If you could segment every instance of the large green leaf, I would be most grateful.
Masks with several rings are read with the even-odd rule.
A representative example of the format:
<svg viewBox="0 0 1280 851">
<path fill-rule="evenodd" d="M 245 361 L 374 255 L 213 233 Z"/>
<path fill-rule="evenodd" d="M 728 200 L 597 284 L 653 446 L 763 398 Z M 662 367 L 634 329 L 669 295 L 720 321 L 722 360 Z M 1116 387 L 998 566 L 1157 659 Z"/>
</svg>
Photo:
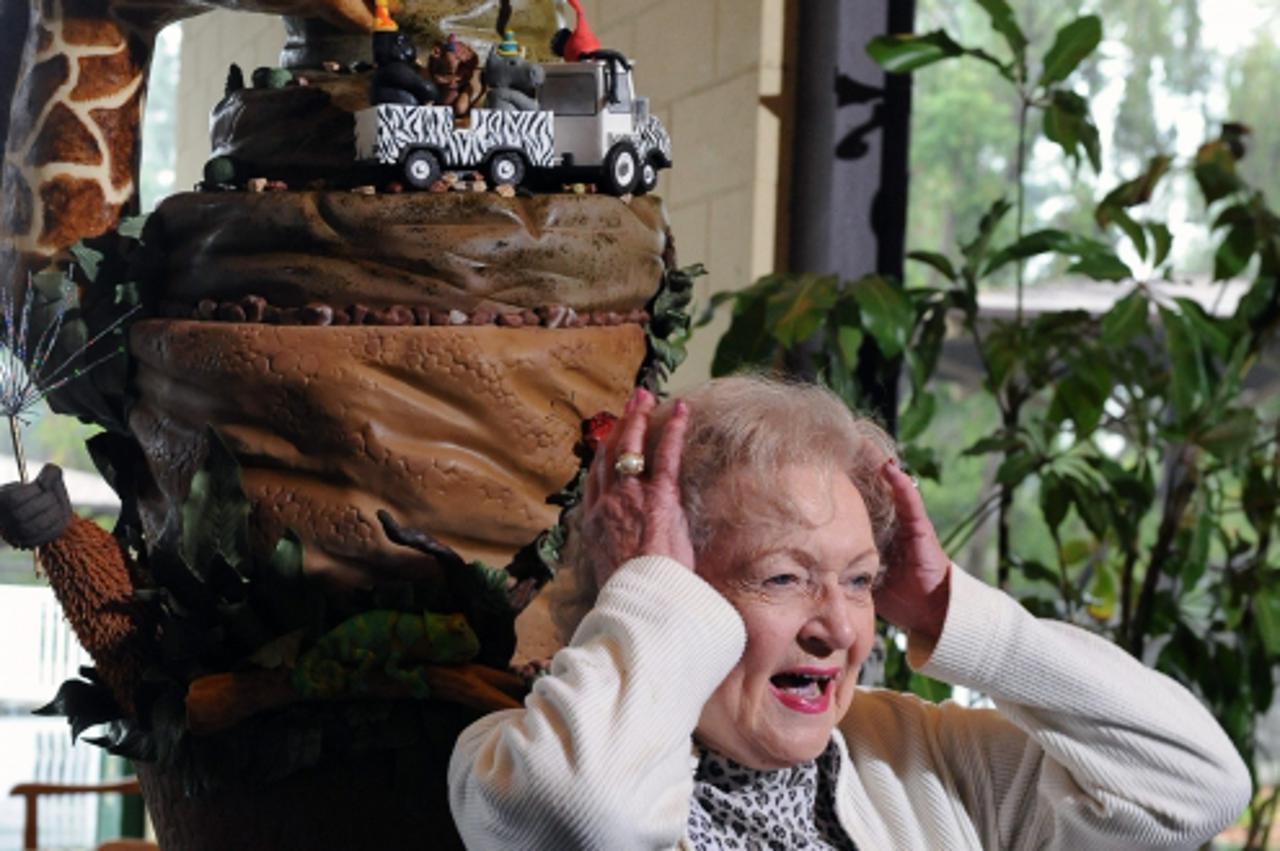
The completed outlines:
<svg viewBox="0 0 1280 851">
<path fill-rule="evenodd" d="M 978 4 L 985 10 L 991 19 L 992 26 L 1002 36 L 1012 52 L 1015 62 L 1020 68 L 1025 67 L 1025 57 L 1028 40 L 1018 24 L 1013 10 L 1006 0 L 977 0 Z"/>
<path fill-rule="evenodd" d="M 1236 161 L 1227 142 L 1215 141 L 1202 146 L 1197 152 L 1194 168 L 1195 177 L 1207 203 L 1211 204 L 1241 189 L 1242 185 L 1236 171 Z"/>
<path fill-rule="evenodd" d="M 1252 409 L 1237 409 L 1226 413 L 1198 436 L 1195 442 L 1222 460 L 1230 460 L 1239 456 L 1248 450 L 1255 440 L 1258 430 L 1258 417 Z"/>
<path fill-rule="evenodd" d="M 1102 320 L 1102 339 L 1108 346 L 1115 347 L 1124 346 L 1149 333 L 1149 316 L 1150 304 L 1142 290 L 1135 290 L 1114 304 Z"/>
<path fill-rule="evenodd" d="M 1098 241 L 1057 229 L 1044 229 L 1027 234 L 993 254 L 987 264 L 984 274 L 990 275 L 1009 263 L 1052 252 L 1079 258 L 1073 269 L 1101 280 L 1117 280 L 1131 276 L 1130 269 L 1117 258 L 1110 247 Z"/>
<path fill-rule="evenodd" d="M 927 392 L 913 394 L 909 403 L 905 405 L 899 416 L 897 439 L 902 442 L 908 442 L 913 441 L 921 435 L 932 420 L 937 406 L 937 399 L 935 395 Z"/>
<path fill-rule="evenodd" d="M 936 270 L 949 280 L 954 281 L 958 275 L 948 258 L 940 253 L 924 251 L 912 251 L 907 254 L 907 258 L 928 265 Z"/>
<path fill-rule="evenodd" d="M 1076 93 L 1063 89 L 1054 89 L 1044 115 L 1044 132 L 1046 137 L 1060 146 L 1070 159 L 1079 162 L 1081 147 L 1094 170 L 1099 171 L 1101 167 L 1101 148 L 1099 132 L 1090 116 L 1087 101 Z"/>
<path fill-rule="evenodd" d="M 1162 306 L 1159 310 L 1165 335 L 1171 371 L 1171 395 L 1175 410 L 1181 420 L 1187 420 L 1210 394 L 1209 380 L 1204 364 L 1202 346 L 1195 327 L 1180 314 Z"/>
<path fill-rule="evenodd" d="M 1070 491 L 1058 476 L 1051 472 L 1046 472 L 1041 478 L 1039 499 L 1042 516 L 1052 532 L 1056 532 L 1066 517 L 1070 507 Z"/>
<path fill-rule="evenodd" d="M 1040 86 L 1048 86 L 1063 80 L 1086 58 L 1096 49 L 1102 38 L 1102 20 L 1092 14 L 1077 19 L 1066 25 L 1057 32 L 1054 43 L 1045 57 L 1042 71 L 1039 82 Z"/>
<path fill-rule="evenodd" d="M 1108 223 L 1110 215 L 1117 209 L 1128 208 L 1145 204 L 1150 201 L 1157 186 L 1170 169 L 1173 159 L 1166 155 L 1157 155 L 1150 159 L 1143 174 L 1138 177 L 1122 183 L 1108 193 L 1099 204 L 1094 214 L 1100 226 L 1104 226 Z"/>
<path fill-rule="evenodd" d="M 1097 564 L 1088 592 L 1088 614 L 1099 621 L 1106 622 L 1113 616 L 1117 604 L 1119 582 L 1115 568 L 1110 561 L 1103 559 Z"/>
<path fill-rule="evenodd" d="M 1258 245 L 1253 220 L 1246 220 L 1232 226 L 1227 235 L 1216 251 L 1214 261 L 1214 280 L 1226 280 L 1234 278 L 1242 273 L 1255 253 Z"/>
<path fill-rule="evenodd" d="M 1058 229 L 1043 229 L 1025 235 L 1019 239 L 994 253 L 988 262 L 984 272 L 988 276 L 1009 263 L 1050 252 L 1056 252 L 1076 255 L 1080 237 Z"/>
<path fill-rule="evenodd" d="M 1173 301 L 1179 308 L 1181 314 L 1194 330 L 1204 347 L 1218 356 L 1225 358 L 1230 354 L 1233 344 L 1232 336 L 1228 328 L 1228 323 L 1210 315 L 1206 311 L 1197 301 L 1184 297 L 1176 297 Z"/>
<path fill-rule="evenodd" d="M 1141 260 L 1146 261 L 1148 254 L 1148 248 L 1147 233 L 1144 227 L 1136 221 L 1122 207 L 1111 210 L 1108 216 L 1109 221 L 1117 226 L 1124 233 L 1136 250 Z"/>
<path fill-rule="evenodd" d="M 962 246 L 962 251 L 966 259 L 966 273 L 971 279 L 978 277 L 978 271 L 987 255 L 990 244 L 999 225 L 1013 208 L 1012 204 L 1002 197 L 992 204 L 980 221 L 977 233 L 972 241 Z"/>
<path fill-rule="evenodd" d="M 1260 536 L 1270 533 L 1277 523 L 1277 512 L 1280 507 L 1280 488 L 1274 480 L 1269 479 L 1262 468 L 1256 465 L 1249 465 L 1242 491 L 1242 501 L 1245 514 L 1251 524 Z"/>
<path fill-rule="evenodd" d="M 1166 261 L 1170 253 L 1173 241 L 1173 235 L 1168 226 L 1162 223 L 1147 223 L 1146 227 L 1150 233 L 1155 250 L 1155 254 L 1152 260 L 1153 266 L 1158 266 Z"/>
<path fill-rule="evenodd" d="M 762 279 L 750 289 L 739 294 L 734 303 L 733 317 L 729 327 L 718 343 L 711 367 L 712 376 L 728 375 L 745 365 L 767 365 L 776 345 L 767 328 L 768 297 L 782 287 L 781 276 L 772 276 Z"/>
<path fill-rule="evenodd" d="M 1071 274 L 1080 274 L 1095 280 L 1104 281 L 1124 281 L 1133 279 L 1134 275 L 1130 267 L 1122 261 L 1108 248 L 1103 250 L 1083 255 L 1068 267 L 1067 272 Z"/>
<path fill-rule="evenodd" d="M 892 358 L 901 353 L 909 341 L 915 322 L 914 307 L 901 289 L 880 276 L 868 276 L 851 284 L 851 290 L 861 311 L 863 326 L 874 338 L 882 354 L 887 358 Z"/>
<path fill-rule="evenodd" d="M 991 330 L 981 339 L 981 350 L 987 370 L 986 379 L 991 389 L 995 390 L 1003 385 L 1006 380 L 1024 360 L 1023 341 L 1021 330 L 1017 324 L 1012 322 L 995 322 Z"/>
<path fill-rule="evenodd" d="M 1268 653 L 1273 659 L 1280 656 L 1280 585 L 1274 584 L 1261 588 L 1255 593 L 1252 603 L 1258 632 Z"/>
<path fill-rule="evenodd" d="M 946 59 L 959 57 L 966 54 L 966 48 L 955 42 L 946 32 L 940 30 L 925 34 L 896 34 L 877 37 L 868 42 L 866 50 L 869 56 L 889 73 L 908 73 Z"/>
<path fill-rule="evenodd" d="M 821 326 L 840 295 L 838 280 L 835 276 L 804 274 L 787 278 L 782 288 L 767 299 L 766 322 L 769 332 L 781 346 L 789 348 L 804 342 L 814 335 Z"/>
<path fill-rule="evenodd" d="M 996 479 L 999 484 L 1009 487 L 1016 487 L 1039 468 L 1041 463 L 1039 458 L 1029 453 L 1019 451 L 1007 456 L 998 468 Z"/>
<path fill-rule="evenodd" d="M 1070 418 L 1075 424 L 1078 437 L 1082 438 L 1092 433 L 1100 422 L 1105 403 L 1110 396 L 1113 384 L 1110 372 L 1105 362 L 1095 360 L 1091 362 L 1077 362 L 1069 375 L 1058 383 L 1050 409 L 1050 415 L 1059 420 Z"/>
</svg>

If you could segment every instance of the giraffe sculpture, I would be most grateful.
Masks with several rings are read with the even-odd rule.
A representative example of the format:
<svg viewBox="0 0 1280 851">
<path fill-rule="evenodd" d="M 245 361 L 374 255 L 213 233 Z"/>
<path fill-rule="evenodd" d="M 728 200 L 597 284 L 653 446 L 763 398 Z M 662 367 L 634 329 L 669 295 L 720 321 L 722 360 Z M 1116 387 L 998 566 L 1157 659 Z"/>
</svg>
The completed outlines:
<svg viewBox="0 0 1280 851">
<path fill-rule="evenodd" d="M 157 34 L 167 24 L 217 7 L 289 15 L 309 15 L 350 31 L 367 31 L 373 26 L 372 0 L 75 0 L 15 0 L 0 12 L 0 139 L 5 143 L 0 179 L 0 287 L 19 293 L 27 274 L 59 262 L 77 240 L 103 234 L 115 226 L 121 216 L 136 209 L 142 113 L 148 69 Z"/>
</svg>

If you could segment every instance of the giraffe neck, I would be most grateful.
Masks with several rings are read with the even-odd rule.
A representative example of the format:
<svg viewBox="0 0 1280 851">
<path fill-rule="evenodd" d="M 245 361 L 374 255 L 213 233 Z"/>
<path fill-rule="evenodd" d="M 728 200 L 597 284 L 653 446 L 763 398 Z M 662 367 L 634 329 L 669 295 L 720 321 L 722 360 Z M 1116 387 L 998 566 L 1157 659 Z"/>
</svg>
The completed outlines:
<svg viewBox="0 0 1280 851">
<path fill-rule="evenodd" d="M 136 172 L 147 69 L 157 30 L 126 21 L 105 4 L 72 0 L 32 1 L 27 29 L 14 35 L 22 40 L 16 88 L 11 104 L 1 184 L 7 200 L 0 210 L 1 248 L 23 257 L 28 268 L 43 266 L 78 240 L 104 233 L 116 224 L 122 212 L 136 203 Z"/>
</svg>

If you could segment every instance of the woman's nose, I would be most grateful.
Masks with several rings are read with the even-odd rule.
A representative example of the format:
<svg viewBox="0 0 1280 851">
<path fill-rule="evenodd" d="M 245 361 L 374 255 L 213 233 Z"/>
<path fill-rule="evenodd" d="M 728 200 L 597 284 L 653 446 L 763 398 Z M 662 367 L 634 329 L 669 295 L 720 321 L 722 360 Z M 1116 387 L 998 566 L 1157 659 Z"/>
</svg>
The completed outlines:
<svg viewBox="0 0 1280 851">
<path fill-rule="evenodd" d="M 819 658 L 825 657 L 837 651 L 848 649 L 856 642 L 856 632 L 853 621 L 845 607 L 834 601 L 826 600 L 817 607 L 801 629 L 797 639 L 806 652 Z"/>
</svg>

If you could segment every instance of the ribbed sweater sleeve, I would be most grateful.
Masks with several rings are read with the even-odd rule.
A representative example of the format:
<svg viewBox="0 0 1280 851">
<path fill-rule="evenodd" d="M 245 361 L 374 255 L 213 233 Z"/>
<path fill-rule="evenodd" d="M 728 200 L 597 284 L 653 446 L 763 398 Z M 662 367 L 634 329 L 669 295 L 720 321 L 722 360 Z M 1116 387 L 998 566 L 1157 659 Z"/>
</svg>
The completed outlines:
<svg viewBox="0 0 1280 851">
<path fill-rule="evenodd" d="M 706 700 L 741 657 L 746 635 L 740 616 L 722 596 L 684 566 L 661 557 L 643 557 L 624 564 L 602 588 L 597 602 L 575 633 L 570 644 L 554 656 L 549 675 L 537 681 L 523 709 L 494 713 L 475 722 L 460 735 L 449 764 L 450 809 L 467 847 L 492 851 L 499 849 L 644 849 L 674 847 L 684 834 L 692 789 L 691 736 Z"/>
<path fill-rule="evenodd" d="M 969 710 L 949 703 L 939 707 L 929 736 L 986 848 L 1125 849 L 1196 848 L 1232 822 L 1246 806 L 1251 793 L 1248 771 L 1219 725 L 1190 693 L 1166 676 L 1147 668 L 1110 642 L 1071 625 L 1035 618 L 1008 596 L 953 568 L 949 609 L 940 638 L 933 648 L 912 638 L 908 660 L 925 675 L 983 692 L 992 698 L 999 712 Z"/>
</svg>

